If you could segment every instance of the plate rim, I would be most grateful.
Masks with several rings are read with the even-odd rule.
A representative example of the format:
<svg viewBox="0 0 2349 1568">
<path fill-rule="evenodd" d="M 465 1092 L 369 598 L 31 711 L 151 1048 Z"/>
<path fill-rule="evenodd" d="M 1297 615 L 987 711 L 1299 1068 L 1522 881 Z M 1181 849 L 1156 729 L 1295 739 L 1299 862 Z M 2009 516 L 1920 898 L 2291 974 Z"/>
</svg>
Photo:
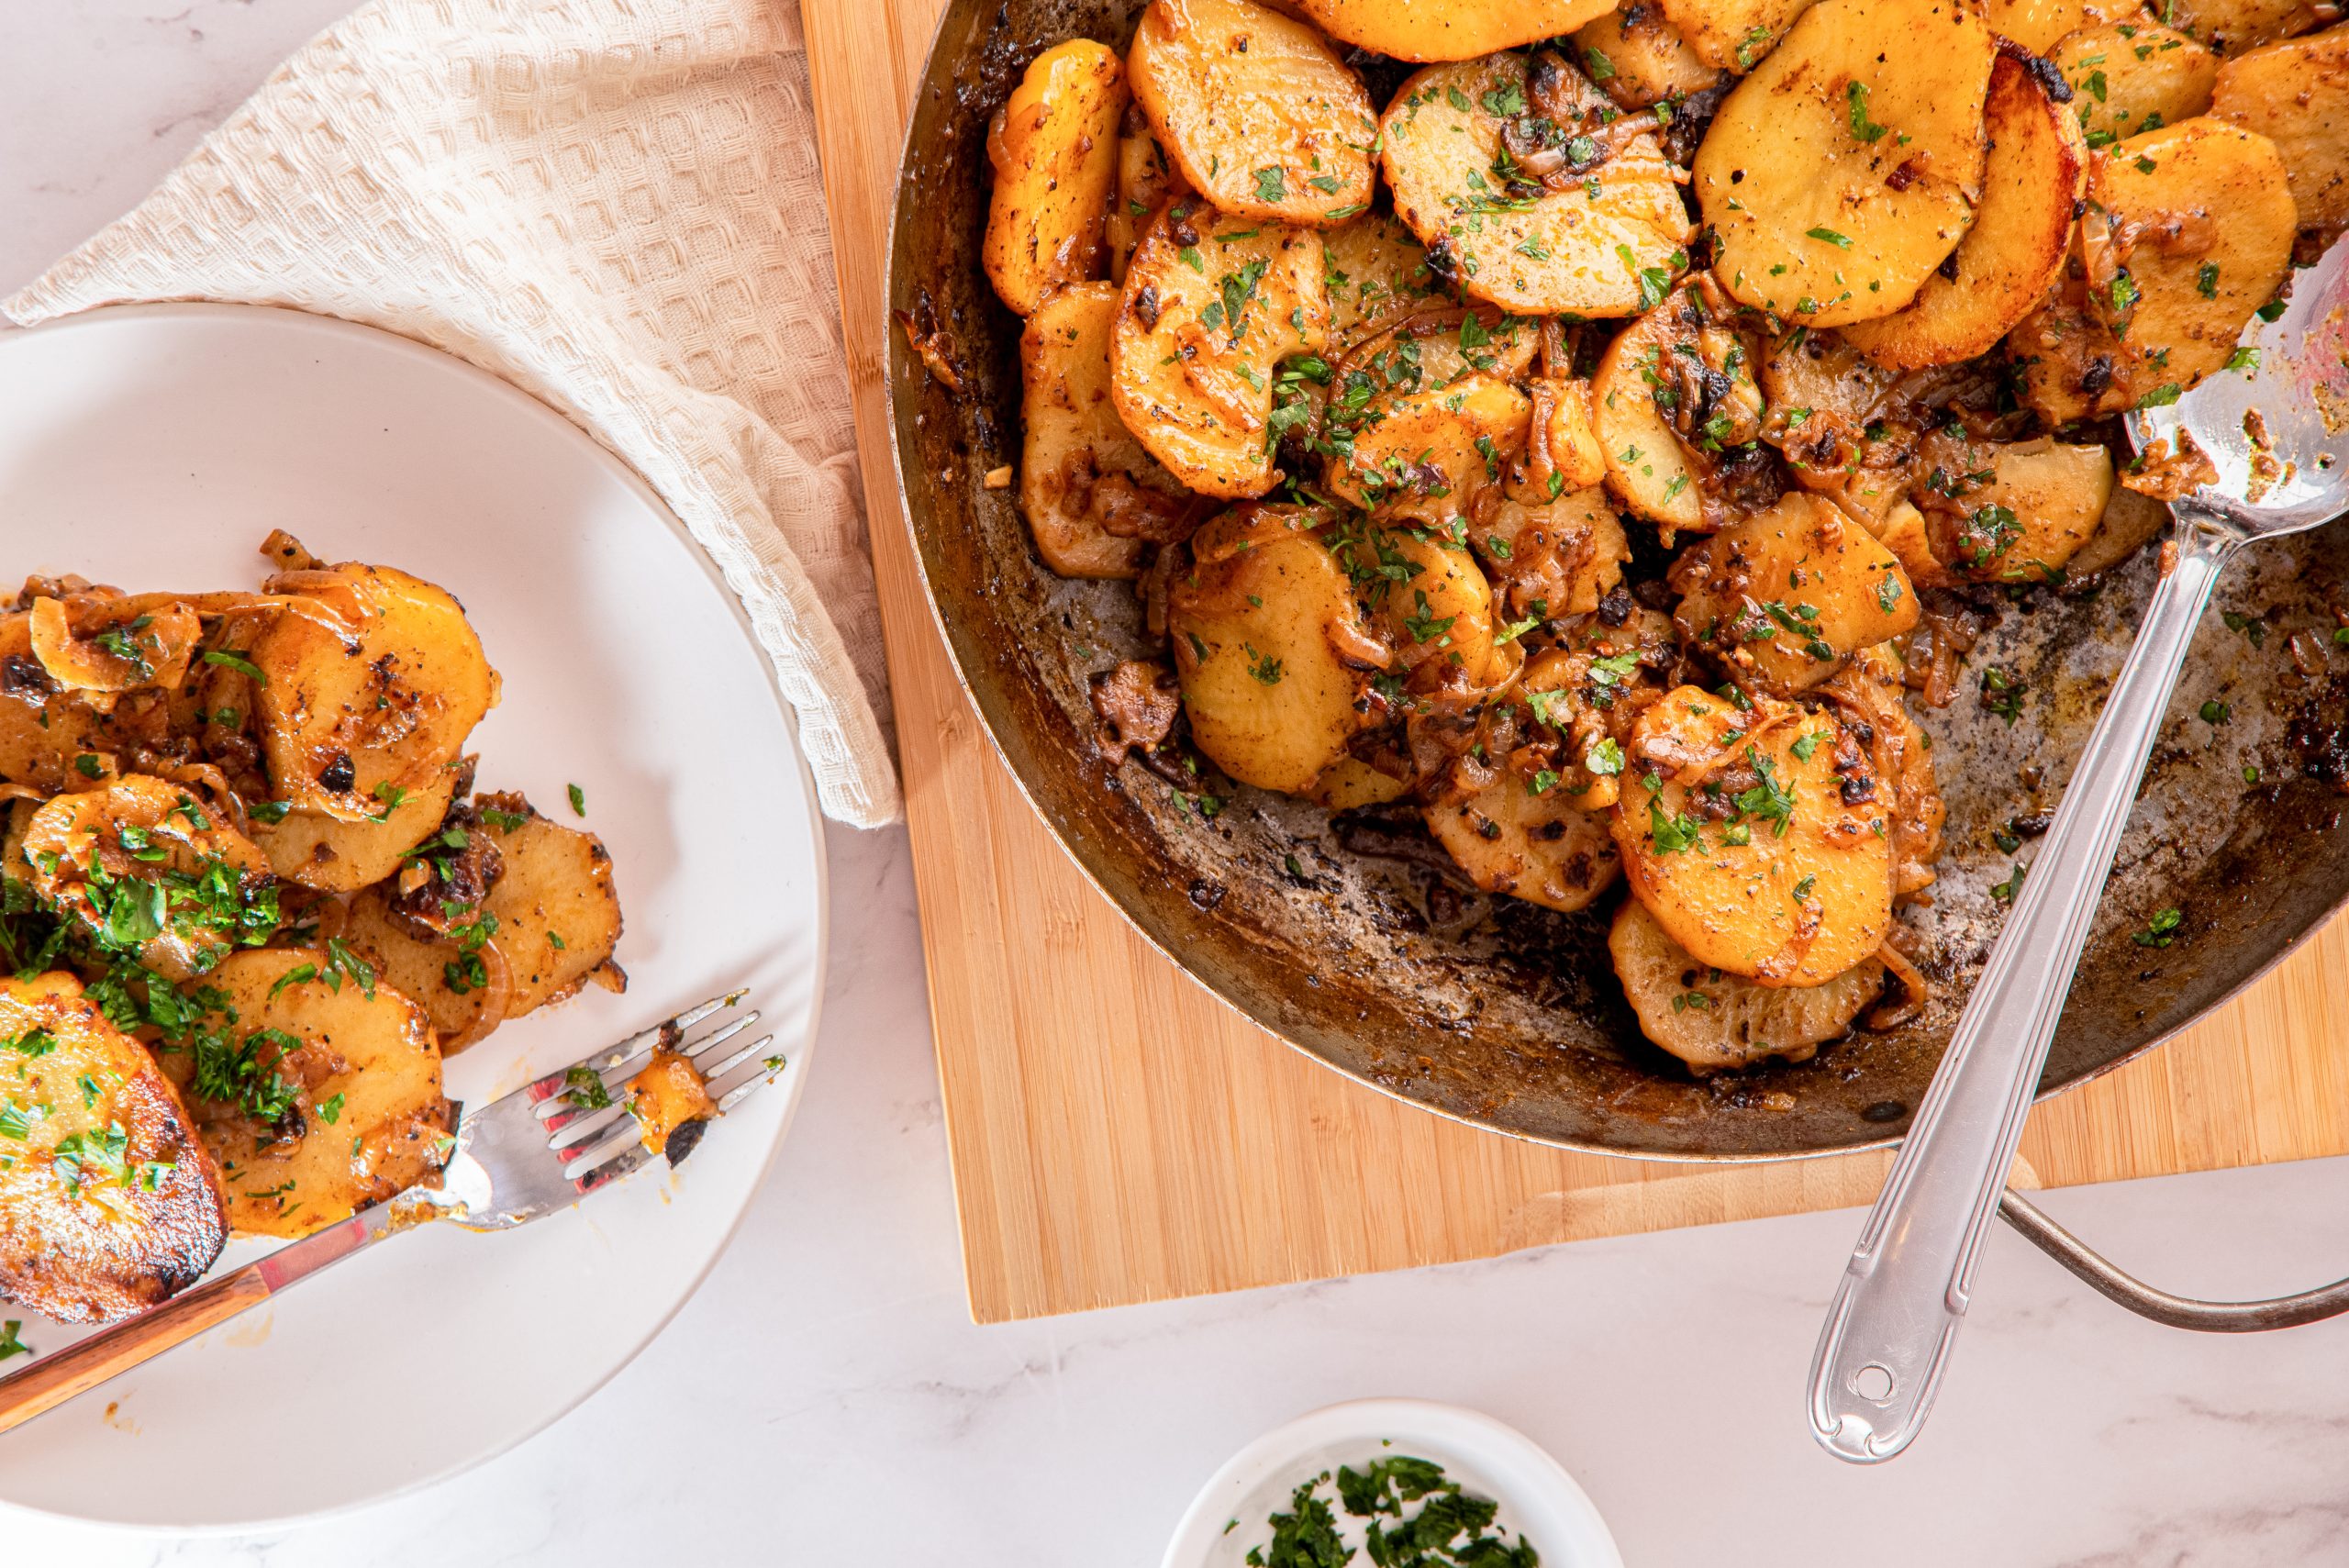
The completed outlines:
<svg viewBox="0 0 2349 1568">
<path fill-rule="evenodd" d="M 217 1538 L 317 1524 L 411 1497 L 507 1455 L 577 1411 L 641 1355 L 696 1295 L 734 1244 L 797 1118 L 820 1033 L 831 939 L 829 868 L 823 817 L 795 709 L 783 692 L 770 654 L 759 641 L 736 593 L 690 529 L 646 479 L 584 426 L 520 385 L 452 353 L 395 331 L 296 306 L 207 301 L 107 304 L 15 330 L 0 330 L 0 365 L 14 353 L 12 344 L 134 322 L 247 319 L 349 342 L 369 344 L 456 374 L 510 404 L 522 417 L 552 423 L 596 468 L 618 482 L 661 518 L 720 594 L 754 659 L 784 724 L 801 788 L 814 881 L 812 982 L 796 1051 L 800 1068 L 749 1188 L 705 1261 L 638 1340 L 532 1425 L 388 1489 L 329 1505 L 239 1520 L 179 1524 L 129 1520 L 56 1509 L 11 1498 L 0 1488 L 0 1507 L 67 1524 L 138 1536 Z M 443 1430 L 462 1430 L 462 1423 L 442 1423 Z"/>
</svg>

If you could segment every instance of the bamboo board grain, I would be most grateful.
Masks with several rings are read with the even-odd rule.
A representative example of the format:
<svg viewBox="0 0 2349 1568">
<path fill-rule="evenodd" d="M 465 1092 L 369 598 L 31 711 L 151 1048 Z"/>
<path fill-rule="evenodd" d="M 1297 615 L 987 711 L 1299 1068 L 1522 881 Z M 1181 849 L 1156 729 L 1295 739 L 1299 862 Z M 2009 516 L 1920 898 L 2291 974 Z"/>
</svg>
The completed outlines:
<svg viewBox="0 0 2349 1568">
<path fill-rule="evenodd" d="M 1738 1168 L 1617 1161 L 1542 1148 L 1451 1123 L 1338 1077 L 1241 1018 L 1157 955 L 1074 868 L 1008 777 L 958 684 L 920 585 L 888 454 L 885 253 L 901 131 L 941 0 L 801 0 L 921 906 L 933 1023 L 973 1317 L 990 1321 L 1482 1256 L 1554 1241 L 1861 1204 L 1871 1200 L 1887 1163 L 1881 1153 Z M 2349 924 L 2335 923 L 2236 1002 L 2152 1056 L 2037 1108 L 2024 1144 L 2025 1179 L 2056 1185 L 2349 1152 L 2349 996 L 2328 978 L 2349 973 Z"/>
</svg>

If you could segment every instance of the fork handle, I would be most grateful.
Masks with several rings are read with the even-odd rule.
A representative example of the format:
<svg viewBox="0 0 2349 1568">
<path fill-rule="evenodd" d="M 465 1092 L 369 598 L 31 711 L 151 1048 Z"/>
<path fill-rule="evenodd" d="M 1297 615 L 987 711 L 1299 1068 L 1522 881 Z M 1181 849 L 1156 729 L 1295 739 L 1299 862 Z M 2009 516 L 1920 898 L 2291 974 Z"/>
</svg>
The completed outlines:
<svg viewBox="0 0 2349 1568">
<path fill-rule="evenodd" d="M 1813 1363 L 1809 1404 L 1814 1436 L 1840 1459 L 1877 1462 L 1901 1451 L 1924 1422 L 1970 1300 L 1974 1272 L 2145 765 L 2199 622 L 2219 574 L 2242 542 L 2242 536 L 2187 504 L 2176 507 L 2178 556 L 2155 588 L 2134 644 L 2065 788 L 2056 816 L 1961 1018 L 1836 1292 Z"/>
<path fill-rule="evenodd" d="M 107 1382 L 359 1251 L 390 1231 L 388 1204 L 370 1209 L 98 1332 L 0 1380 L 0 1432 L 6 1432 Z"/>
</svg>

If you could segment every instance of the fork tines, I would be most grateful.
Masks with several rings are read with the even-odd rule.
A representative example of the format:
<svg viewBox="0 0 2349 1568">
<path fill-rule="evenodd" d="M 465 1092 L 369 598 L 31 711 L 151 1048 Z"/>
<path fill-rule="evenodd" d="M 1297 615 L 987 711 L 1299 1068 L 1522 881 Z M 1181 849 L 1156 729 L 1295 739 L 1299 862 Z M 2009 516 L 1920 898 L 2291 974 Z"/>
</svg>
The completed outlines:
<svg viewBox="0 0 2349 1568">
<path fill-rule="evenodd" d="M 761 1015 L 755 1008 L 736 1013 L 747 992 L 736 990 L 695 1006 L 573 1065 L 540 1077 L 523 1090 L 570 1184 L 583 1195 L 640 1167 L 649 1158 L 637 1120 L 627 1109 L 623 1086 L 651 1061 L 656 1049 L 666 1049 L 685 1056 L 704 1081 L 721 1115 L 774 1078 L 783 1062 L 771 1053 L 775 1038 L 771 1032 L 743 1040 Z M 727 1015 L 696 1034 L 695 1029 L 723 1011 Z"/>
</svg>

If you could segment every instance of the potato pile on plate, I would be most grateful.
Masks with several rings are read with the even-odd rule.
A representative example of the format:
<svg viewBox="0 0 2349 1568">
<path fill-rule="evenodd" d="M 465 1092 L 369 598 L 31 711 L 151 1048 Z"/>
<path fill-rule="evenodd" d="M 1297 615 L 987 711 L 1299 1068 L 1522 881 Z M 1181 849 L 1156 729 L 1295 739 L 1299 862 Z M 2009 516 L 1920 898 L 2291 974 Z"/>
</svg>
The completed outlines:
<svg viewBox="0 0 2349 1568">
<path fill-rule="evenodd" d="M 2237 340 L 2349 216 L 2349 27 L 2311 33 L 2322 8 L 2263 0 L 2174 0 L 2153 11 L 2050 0 L 1155 0 L 1124 51 L 1082 38 L 1041 52 L 989 128 L 995 183 L 983 260 L 998 295 L 1025 320 L 1019 504 L 1044 562 L 1062 575 L 1133 580 L 1163 652 L 1094 676 L 1103 742 L 1214 798 L 1213 774 L 1343 808 L 1416 813 L 1475 887 L 1573 912 L 1626 881 L 1609 943 L 1646 1034 L 1699 1073 L 1811 1053 L 1860 1021 L 1890 1028 L 1922 1004 L 1914 951 L 1931 934 L 1895 917 L 1932 882 L 1943 825 L 1928 741 L 1908 709 L 1951 701 L 1987 595 L 2030 602 L 2116 564 L 2160 528 L 2162 473 L 2134 473 L 2114 416 L 2257 365 Z M 1653 528 L 1666 554 L 1635 569 L 1630 528 Z"/>
<path fill-rule="evenodd" d="M 166 1298 L 208 1269 L 228 1232 L 298 1238 L 417 1184 L 435 1182 L 453 1143 L 441 1060 L 514 1018 L 593 983 L 623 987 L 612 953 L 622 926 L 608 853 L 593 835 L 544 818 L 518 795 L 474 795 L 467 736 L 499 698 L 499 681 L 460 604 L 445 590 L 387 566 L 322 562 L 282 532 L 262 547 L 274 569 L 258 593 L 127 593 L 73 579 L 33 578 L 0 617 L 0 1296 L 67 1321 L 107 1321 Z"/>
</svg>

